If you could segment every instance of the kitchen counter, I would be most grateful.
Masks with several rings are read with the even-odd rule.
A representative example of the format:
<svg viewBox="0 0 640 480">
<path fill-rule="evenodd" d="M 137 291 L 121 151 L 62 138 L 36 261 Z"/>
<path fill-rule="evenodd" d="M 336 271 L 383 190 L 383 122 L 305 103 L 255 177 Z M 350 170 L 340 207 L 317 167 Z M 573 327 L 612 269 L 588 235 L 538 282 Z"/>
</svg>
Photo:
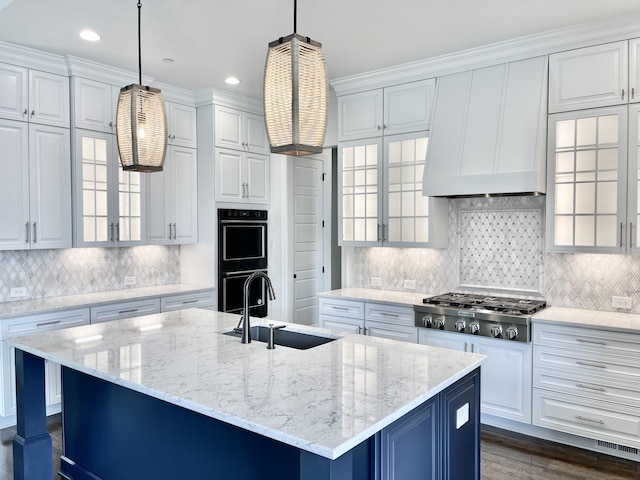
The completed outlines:
<svg viewBox="0 0 640 480">
<path fill-rule="evenodd" d="M 568 325 L 631 333 L 640 333 L 640 315 L 621 312 L 614 312 L 562 307 L 549 307 L 537 313 L 532 317 L 532 321 L 538 323 L 550 323 L 559 325 L 563 324 Z"/>
<path fill-rule="evenodd" d="M 50 332 L 11 340 L 11 344 L 18 349 L 81 373 L 169 403 L 331 460 L 336 459 L 478 368 L 485 358 L 481 355 L 403 343 L 359 335 L 349 335 L 308 350 L 298 350 L 280 346 L 273 350 L 267 350 L 264 343 L 241 344 L 239 338 L 220 334 L 221 331 L 237 325 L 240 316 L 198 309 L 183 310 Z M 287 324 L 289 330 L 315 331 L 317 335 L 335 336 L 335 332 Z M 97 338 L 80 344 L 77 339 Z M 152 330 L 140 331 L 145 326 Z M 260 324 L 260 318 L 251 323 Z"/>
<path fill-rule="evenodd" d="M 411 306 L 415 304 L 421 304 L 424 298 L 436 295 L 436 294 L 419 293 L 411 292 L 370 289 L 370 288 L 347 288 L 328 291 L 319 293 L 318 296 L 328 298 L 337 298 L 361 301 L 380 302 L 390 304 L 395 304 L 403 306 Z"/>
<path fill-rule="evenodd" d="M 6 302 L 0 303 L 0 319 L 8 318 L 28 314 L 53 312 L 70 308 L 102 305 L 136 299 L 142 299 L 174 294 L 193 293 L 214 289 L 210 286 L 183 284 L 164 285 L 141 287 L 109 291 L 89 293 L 37 299 Z"/>
</svg>

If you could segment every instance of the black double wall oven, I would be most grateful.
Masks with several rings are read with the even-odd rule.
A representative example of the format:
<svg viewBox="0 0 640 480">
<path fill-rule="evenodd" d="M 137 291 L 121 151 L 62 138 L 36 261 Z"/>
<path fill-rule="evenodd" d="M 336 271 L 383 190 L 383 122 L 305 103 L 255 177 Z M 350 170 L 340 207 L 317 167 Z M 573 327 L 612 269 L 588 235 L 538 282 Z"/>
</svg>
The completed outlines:
<svg viewBox="0 0 640 480">
<path fill-rule="evenodd" d="M 242 314 L 243 304 L 243 288 L 245 280 L 253 273 L 259 271 L 267 273 L 268 264 L 267 259 L 267 211 L 263 210 L 218 209 L 218 311 Z M 263 279 L 256 279 L 251 285 L 249 296 L 250 316 L 263 317 L 267 316 L 266 285 Z"/>
</svg>

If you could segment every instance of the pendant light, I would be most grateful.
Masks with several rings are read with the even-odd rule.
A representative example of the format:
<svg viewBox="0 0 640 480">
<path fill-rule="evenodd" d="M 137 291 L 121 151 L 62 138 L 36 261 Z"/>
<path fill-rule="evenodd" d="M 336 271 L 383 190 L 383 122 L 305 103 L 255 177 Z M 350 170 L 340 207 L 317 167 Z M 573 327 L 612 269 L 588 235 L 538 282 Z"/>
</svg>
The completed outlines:
<svg viewBox="0 0 640 480">
<path fill-rule="evenodd" d="M 272 153 L 277 153 L 298 156 L 321 153 L 326 131 L 328 100 L 328 87 L 326 66 L 320 43 L 297 34 L 297 0 L 294 0 L 294 33 L 286 37 L 282 37 L 270 43 L 266 61 L 264 81 L 264 101 L 265 121 Z"/>
<path fill-rule="evenodd" d="M 138 0 L 138 45 L 139 67 L 139 84 L 132 84 L 122 88 L 119 95 L 116 118 L 117 128 L 117 141 L 123 171 L 151 172 L 162 171 L 165 158 L 167 142 L 167 133 L 165 107 L 160 89 L 142 86 L 140 18 L 142 5 Z"/>
</svg>

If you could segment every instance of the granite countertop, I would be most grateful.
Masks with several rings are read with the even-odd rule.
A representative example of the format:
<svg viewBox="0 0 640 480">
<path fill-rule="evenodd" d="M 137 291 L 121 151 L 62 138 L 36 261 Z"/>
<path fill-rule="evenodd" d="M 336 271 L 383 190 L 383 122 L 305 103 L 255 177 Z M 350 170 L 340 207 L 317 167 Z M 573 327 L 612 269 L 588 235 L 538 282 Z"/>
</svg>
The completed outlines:
<svg viewBox="0 0 640 480">
<path fill-rule="evenodd" d="M 7 302 L 0 303 L 0 319 L 30 314 L 51 312 L 59 310 L 108 304 L 137 299 L 142 299 L 174 294 L 193 293 L 201 291 L 211 290 L 215 287 L 208 286 L 185 284 L 170 284 L 166 285 L 151 286 L 73 295 Z"/>
<path fill-rule="evenodd" d="M 640 315 L 628 313 L 620 312 L 601 311 L 575 308 L 557 307 L 551 306 L 537 313 L 532 317 L 532 321 L 538 323 L 550 323 L 558 325 L 576 326 L 631 333 L 640 333 Z"/>
<path fill-rule="evenodd" d="M 422 304 L 423 298 L 433 296 L 437 294 L 383 290 L 364 288 L 346 288 L 329 291 L 319 293 L 318 296 L 328 298 L 338 298 L 348 300 L 379 302 L 404 306 L 411 306 L 417 304 Z"/>
<path fill-rule="evenodd" d="M 485 356 L 359 335 L 345 335 L 334 341 L 306 350 L 299 350 L 281 346 L 267 351 L 265 343 L 254 341 L 249 345 L 241 344 L 239 338 L 220 334 L 224 330 L 237 325 L 240 317 L 236 315 L 199 309 L 188 309 L 43 333 L 9 340 L 9 344 L 49 360 L 183 407 L 331 459 L 335 459 L 472 371 L 483 362 Z M 288 323 L 286 328 L 336 338 L 336 332 Z M 142 360 L 138 369 L 118 362 L 123 350 Z M 77 344 L 74 339 L 91 337 L 100 334 L 101 339 Z M 161 325 L 157 330 L 140 331 L 140 326 Z M 97 353 L 109 362 L 95 362 Z M 265 322 L 254 318 L 254 326 Z"/>
</svg>

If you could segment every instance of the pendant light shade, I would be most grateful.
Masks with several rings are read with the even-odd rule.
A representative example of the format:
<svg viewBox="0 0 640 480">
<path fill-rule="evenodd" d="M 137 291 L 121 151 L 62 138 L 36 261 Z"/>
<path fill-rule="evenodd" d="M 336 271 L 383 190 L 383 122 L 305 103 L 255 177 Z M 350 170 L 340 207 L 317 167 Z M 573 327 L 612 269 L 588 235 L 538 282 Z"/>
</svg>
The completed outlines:
<svg viewBox="0 0 640 480">
<path fill-rule="evenodd" d="M 266 126 L 272 153 L 277 153 L 298 156 L 321 153 L 323 147 L 326 130 L 328 101 L 328 87 L 326 66 L 320 43 L 296 34 L 294 21 L 294 33 L 270 43 L 266 63 L 264 81 L 264 105 Z"/>
<path fill-rule="evenodd" d="M 116 130 L 119 154 L 123 170 L 129 171 L 148 172 L 162 171 L 166 153 L 167 139 L 167 132 L 165 106 L 160 89 L 142 86 L 140 27 L 140 19 L 141 3 L 138 1 L 138 43 L 139 65 L 139 84 L 132 84 L 121 89 L 118 100 L 116 118 L 117 126 Z"/>
</svg>

